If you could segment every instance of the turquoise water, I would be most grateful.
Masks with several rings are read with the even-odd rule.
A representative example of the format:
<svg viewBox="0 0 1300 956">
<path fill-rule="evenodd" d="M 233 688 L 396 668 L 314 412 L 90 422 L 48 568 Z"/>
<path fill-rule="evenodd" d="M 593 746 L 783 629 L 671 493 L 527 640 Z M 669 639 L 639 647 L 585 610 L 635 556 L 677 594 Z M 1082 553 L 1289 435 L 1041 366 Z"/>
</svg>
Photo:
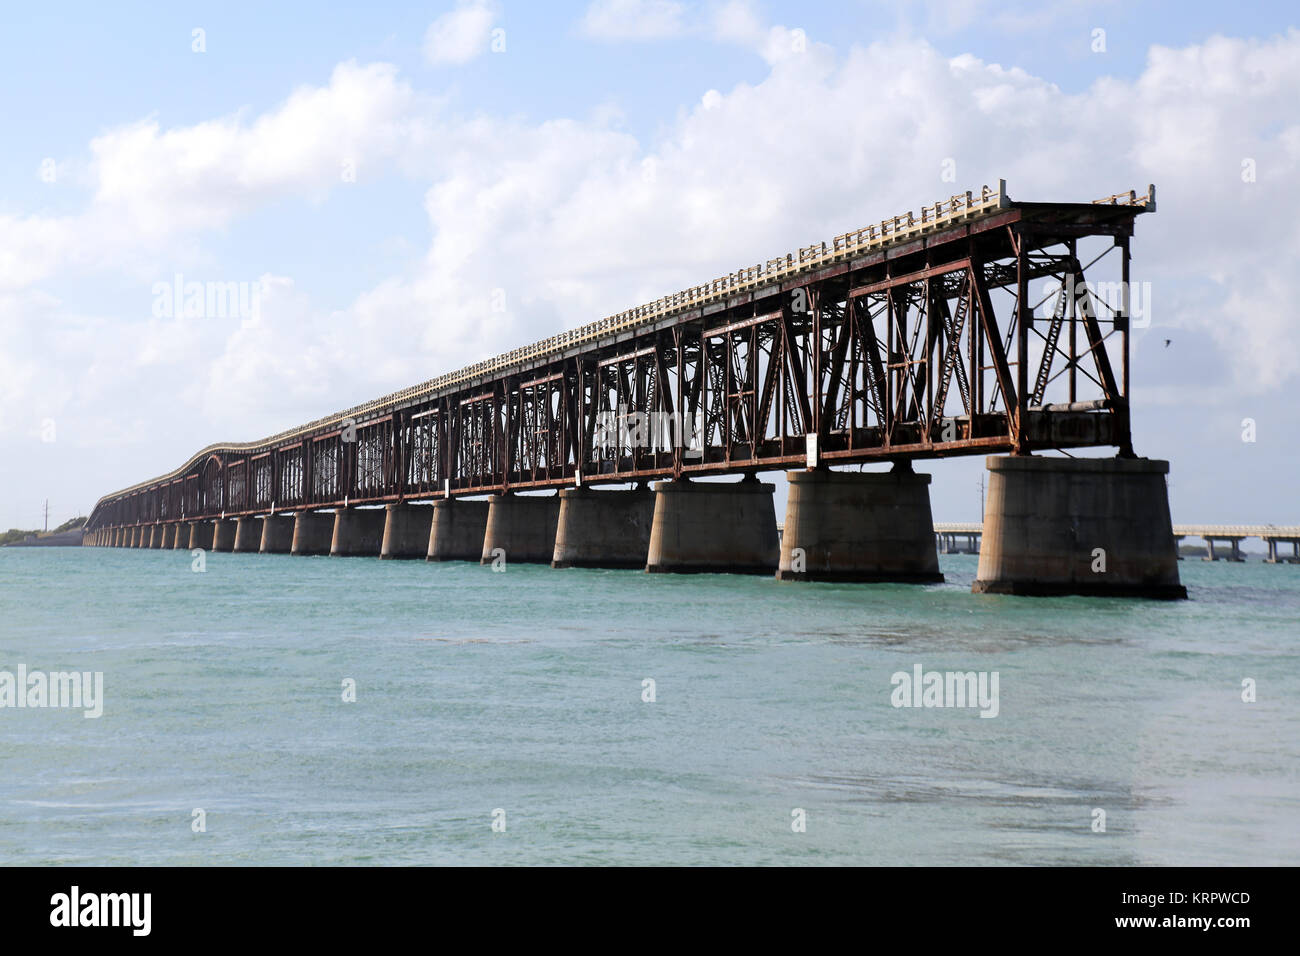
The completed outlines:
<svg viewBox="0 0 1300 956">
<path fill-rule="evenodd" d="M 681 576 L 510 565 L 503 574 L 470 565 L 213 553 L 195 574 L 189 552 L 100 549 L 0 549 L 0 669 L 103 671 L 104 716 L 93 720 L 71 709 L 0 709 L 0 862 L 90 864 L 949 864 L 1293 864 L 1300 861 L 1300 679 L 1297 666 L 1300 566 L 1182 562 L 1189 602 L 972 596 L 975 556 L 941 555 L 945 586 L 810 585 L 739 576 Z M 969 708 L 893 708 L 891 674 L 923 669 L 999 672 L 999 715 L 988 720 Z M 1243 678 L 1257 681 L 1257 702 L 1241 701 Z M 206 811 L 206 833 L 192 832 L 194 809 Z M 347 678 L 356 681 L 356 703 L 341 700 Z M 1092 831 L 1096 808 L 1106 810 L 1105 833 Z M 654 680 L 655 702 L 642 702 L 643 680 Z M 792 830 L 795 808 L 805 811 L 806 832 Z M 495 809 L 504 810 L 505 832 L 492 830 Z"/>
</svg>

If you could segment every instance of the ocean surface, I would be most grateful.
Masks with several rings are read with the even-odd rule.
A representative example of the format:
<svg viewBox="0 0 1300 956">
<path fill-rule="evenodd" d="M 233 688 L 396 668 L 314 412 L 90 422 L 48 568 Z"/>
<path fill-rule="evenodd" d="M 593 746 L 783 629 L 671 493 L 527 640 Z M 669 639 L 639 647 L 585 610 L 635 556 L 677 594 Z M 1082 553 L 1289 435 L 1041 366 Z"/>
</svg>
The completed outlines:
<svg viewBox="0 0 1300 956">
<path fill-rule="evenodd" d="M 1300 566 L 1182 562 L 1188 602 L 972 596 L 976 556 L 941 555 L 946 585 L 811 585 L 732 575 L 683 576 L 510 565 L 503 573 L 470 564 L 210 553 L 200 574 L 187 550 L 0 549 L 0 670 L 103 672 L 103 716 L 93 720 L 70 708 L 0 708 L 0 864 L 1298 864 L 1300 853 Z M 893 674 L 923 670 L 999 673 L 997 717 L 969 707 L 893 707 Z M 1256 701 L 1243 702 L 1243 680 L 1254 680 Z"/>
</svg>

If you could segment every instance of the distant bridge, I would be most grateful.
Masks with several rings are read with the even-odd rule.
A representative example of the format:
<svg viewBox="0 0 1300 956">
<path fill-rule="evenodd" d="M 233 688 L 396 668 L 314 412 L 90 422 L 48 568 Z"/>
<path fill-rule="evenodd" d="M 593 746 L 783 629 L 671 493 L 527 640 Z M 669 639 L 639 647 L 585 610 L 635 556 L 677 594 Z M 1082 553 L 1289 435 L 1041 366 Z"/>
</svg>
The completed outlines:
<svg viewBox="0 0 1300 956">
<path fill-rule="evenodd" d="M 1205 540 L 1208 553 L 1206 560 L 1242 561 L 1240 542 L 1247 538 L 1260 538 L 1267 547 L 1267 563 L 1300 563 L 1300 526 L 1252 525 L 1173 525 L 1175 541 L 1181 543 L 1185 537 L 1199 537 Z M 934 528 L 940 551 L 946 553 L 977 553 L 983 529 L 981 523 L 935 523 Z M 1220 557 L 1216 544 L 1222 542 L 1228 545 L 1228 554 Z M 1282 554 L 1281 545 L 1291 544 L 1291 555 Z M 965 539 L 965 548 L 957 546 L 957 538 Z"/>
<path fill-rule="evenodd" d="M 846 464 L 1104 445 L 1132 457 L 1129 417 L 1129 245 L 1136 216 L 1155 209 L 1154 187 L 1087 203 L 1012 202 L 1003 181 L 793 252 L 256 442 L 210 444 L 173 470 L 102 497 L 86 525 L 93 540 L 112 541 L 100 531 L 162 527 L 166 541 L 179 543 L 178 523 L 559 488 Z M 1124 291 L 1116 302 L 1094 293 L 1103 277 Z M 1053 283 L 1060 291 L 1039 296 L 1030 283 Z"/>
</svg>

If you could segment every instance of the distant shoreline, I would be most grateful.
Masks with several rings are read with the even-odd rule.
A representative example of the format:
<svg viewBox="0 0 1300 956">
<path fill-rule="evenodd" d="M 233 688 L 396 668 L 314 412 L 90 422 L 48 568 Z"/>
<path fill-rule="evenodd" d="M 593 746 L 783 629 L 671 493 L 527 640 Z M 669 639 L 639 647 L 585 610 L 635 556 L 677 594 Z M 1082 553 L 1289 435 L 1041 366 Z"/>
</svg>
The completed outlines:
<svg viewBox="0 0 1300 956">
<path fill-rule="evenodd" d="M 54 533 L 43 536 L 38 535 L 2 545 L 4 547 L 61 547 L 82 546 L 84 534 L 82 529 L 78 528 L 72 530 Z"/>
</svg>

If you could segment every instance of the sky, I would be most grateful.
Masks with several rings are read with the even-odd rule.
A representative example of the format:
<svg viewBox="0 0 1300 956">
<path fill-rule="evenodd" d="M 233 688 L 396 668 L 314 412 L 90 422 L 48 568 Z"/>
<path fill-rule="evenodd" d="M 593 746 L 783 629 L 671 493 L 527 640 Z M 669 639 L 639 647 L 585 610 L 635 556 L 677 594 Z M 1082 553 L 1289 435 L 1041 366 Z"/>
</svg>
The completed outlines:
<svg viewBox="0 0 1300 956">
<path fill-rule="evenodd" d="M 1168 460 L 1174 522 L 1300 524 L 1296 491 L 1300 333 L 1289 283 L 1300 271 L 1300 19 L 1290 4 L 959 0 L 787 3 L 764 0 L 587 0 L 541 4 L 492 0 L 336 5 L 225 3 L 5 4 L 0 21 L 0 379 L 0 527 L 38 528 L 48 498 L 51 526 L 90 509 L 100 495 L 171 470 L 210 442 L 254 440 L 730 271 L 1004 177 L 1014 200 L 1083 201 L 1156 183 L 1159 212 L 1137 219 L 1132 279 L 1150 284 L 1150 327 L 1134 330 L 1132 388 L 1136 453 Z M 982 458 L 928 462 L 936 521 L 978 521 Z M 196 281 L 256 297 L 257 308 L 187 316 L 166 291 Z"/>
</svg>

